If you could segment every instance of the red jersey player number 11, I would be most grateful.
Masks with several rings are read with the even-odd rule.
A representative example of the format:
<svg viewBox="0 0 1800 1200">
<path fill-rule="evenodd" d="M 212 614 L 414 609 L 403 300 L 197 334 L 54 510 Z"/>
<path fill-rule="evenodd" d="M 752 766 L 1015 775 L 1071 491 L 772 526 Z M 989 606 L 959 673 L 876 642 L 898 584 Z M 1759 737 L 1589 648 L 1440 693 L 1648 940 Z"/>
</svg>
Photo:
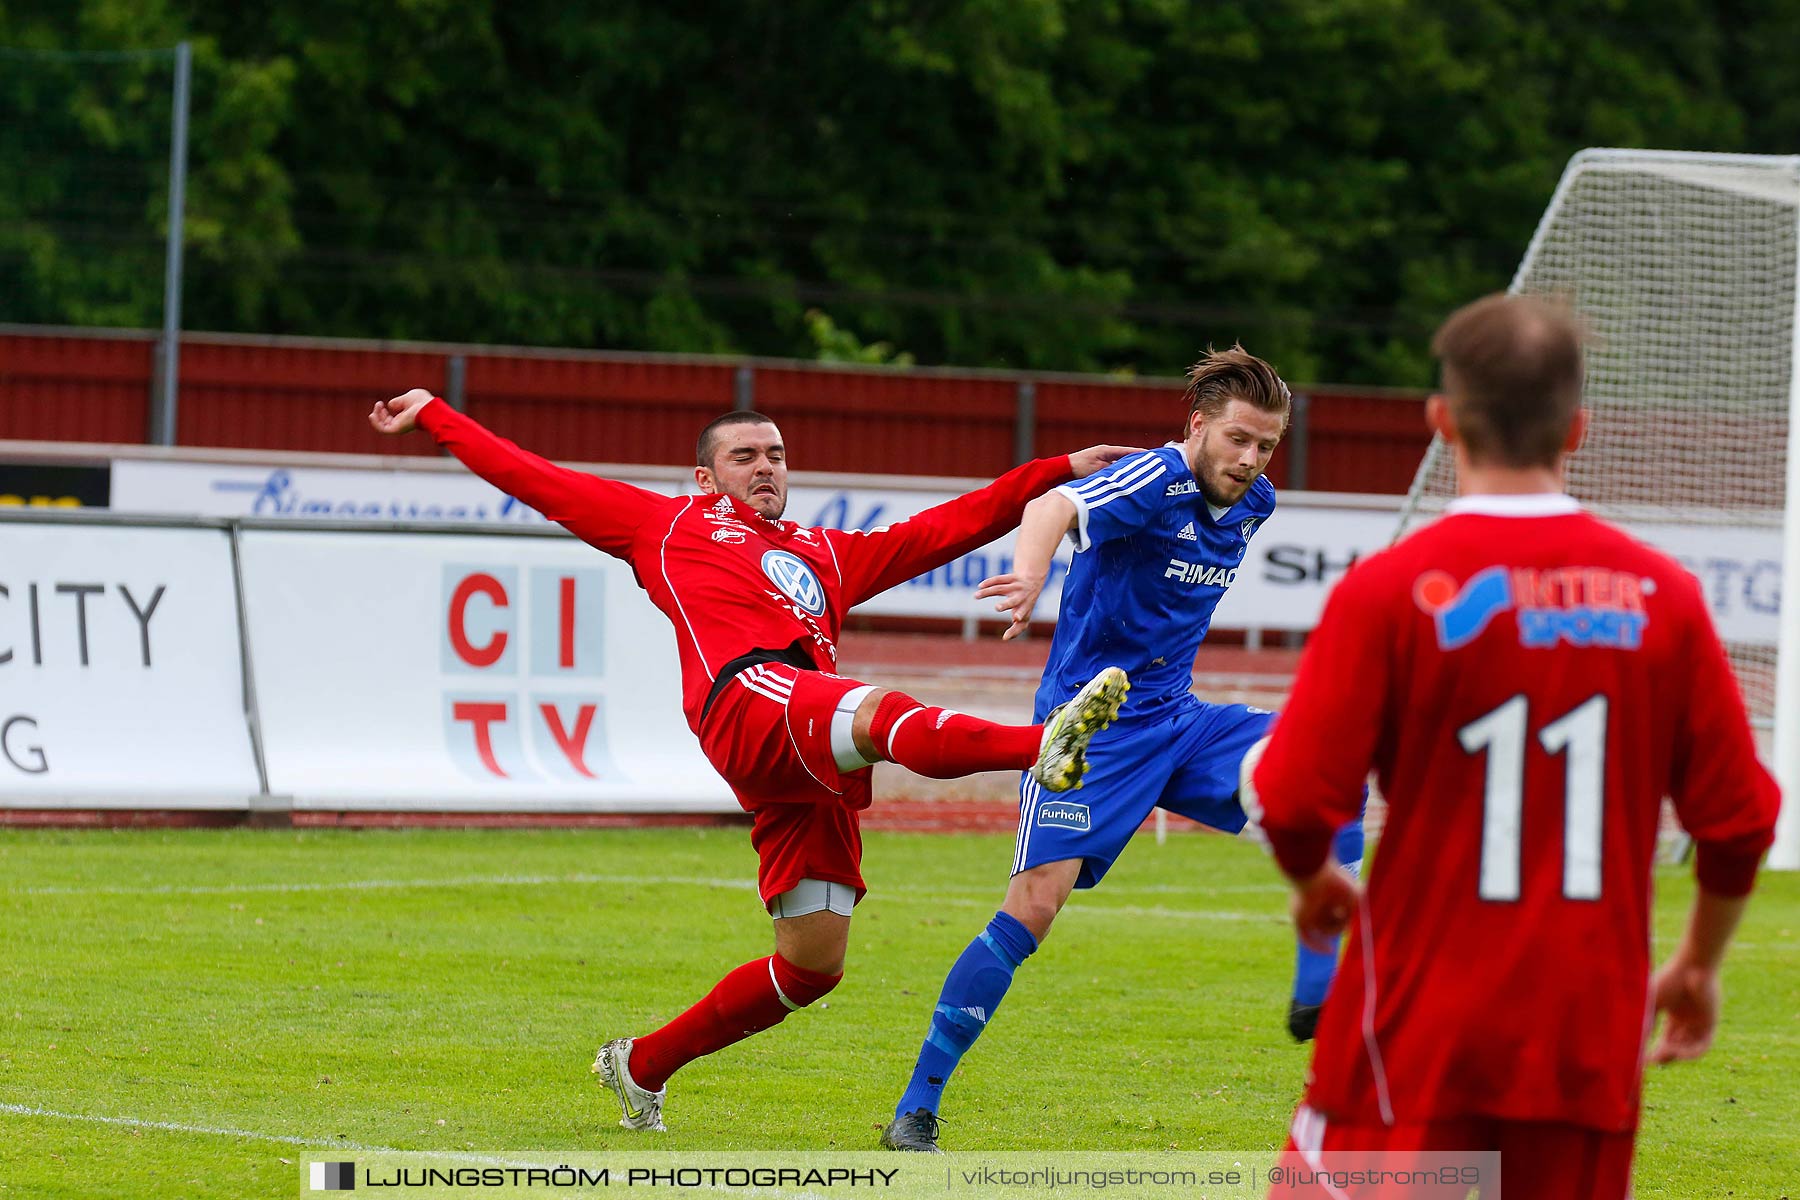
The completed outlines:
<svg viewBox="0 0 1800 1200">
<path fill-rule="evenodd" d="M 1291 699 L 1267 741 L 1245 760 L 1243 787 L 1294 890 L 1294 915 L 1303 937 L 1350 931 L 1344 965 L 1321 1016 L 1310 1081 L 1283 1162 L 1296 1167 L 1401 1166 L 1444 1151 L 1502 1152 L 1506 1194 L 1568 1200 L 1627 1196 L 1650 1017 L 1664 1019 L 1650 1061 L 1698 1057 L 1709 1046 L 1719 1013 L 1718 967 L 1772 835 L 1779 793 L 1757 756 L 1741 696 L 1695 579 L 1671 559 L 1585 512 L 1563 489 L 1563 462 L 1585 433 L 1579 329 L 1568 312 L 1544 300 L 1495 295 L 1454 313 L 1433 342 L 1444 376 L 1427 416 L 1455 452 L 1460 494 L 1441 519 L 1357 564 L 1335 588 L 1301 662 Z M 1683 941 L 1660 972 L 1650 974 L 1650 876 L 1663 798 L 1696 841 L 1699 890 Z M 1328 860 L 1331 832 L 1355 814 L 1362 783 L 1372 770 L 1389 810 L 1362 887 Z M 1326 1196 L 1305 1170 L 1293 1170 L 1275 1196 Z M 1405 1189 L 1358 1195 L 1436 1195 Z"/>
</svg>

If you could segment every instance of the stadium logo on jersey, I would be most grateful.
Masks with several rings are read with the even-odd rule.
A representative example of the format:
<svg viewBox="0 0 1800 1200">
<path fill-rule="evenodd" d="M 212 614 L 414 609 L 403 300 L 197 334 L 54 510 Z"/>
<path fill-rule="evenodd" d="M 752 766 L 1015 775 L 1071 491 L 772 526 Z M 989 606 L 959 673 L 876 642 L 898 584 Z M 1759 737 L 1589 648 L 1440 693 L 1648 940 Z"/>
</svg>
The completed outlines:
<svg viewBox="0 0 1800 1200">
<path fill-rule="evenodd" d="M 765 574 L 781 592 L 810 614 L 816 617 L 824 615 L 826 602 L 823 586 L 811 567 L 792 553 L 780 550 L 770 550 L 763 555 L 761 565 Z"/>
<path fill-rule="evenodd" d="M 1193 494 L 1198 492 L 1197 482 L 1191 479 L 1169 485 L 1165 492 L 1165 496 L 1175 496 Z"/>
<path fill-rule="evenodd" d="M 1238 568 L 1193 563 L 1171 558 L 1164 574 L 1164 578 L 1174 578 L 1183 583 L 1206 586 L 1229 587 L 1235 580 Z"/>
<path fill-rule="evenodd" d="M 1196 530 L 1193 522 L 1189 521 L 1177 534 L 1178 538 L 1183 540 L 1194 541 L 1198 541 Z"/>
<path fill-rule="evenodd" d="M 1412 593 L 1418 606 L 1434 620 L 1438 645 L 1448 651 L 1470 644 L 1503 612 L 1516 609 L 1518 642 L 1526 648 L 1548 648 L 1561 644 L 1638 650 L 1648 619 L 1642 596 L 1654 588 L 1653 582 L 1606 569 L 1578 567 L 1543 570 L 1492 566 L 1469 578 L 1460 588 L 1449 574 L 1438 569 L 1425 572 L 1416 579 Z"/>
<path fill-rule="evenodd" d="M 1090 811 L 1087 805 L 1058 801 L 1051 801 L 1043 804 L 1038 810 L 1036 825 L 1040 827 L 1050 827 L 1086 831 L 1090 829 Z"/>
</svg>

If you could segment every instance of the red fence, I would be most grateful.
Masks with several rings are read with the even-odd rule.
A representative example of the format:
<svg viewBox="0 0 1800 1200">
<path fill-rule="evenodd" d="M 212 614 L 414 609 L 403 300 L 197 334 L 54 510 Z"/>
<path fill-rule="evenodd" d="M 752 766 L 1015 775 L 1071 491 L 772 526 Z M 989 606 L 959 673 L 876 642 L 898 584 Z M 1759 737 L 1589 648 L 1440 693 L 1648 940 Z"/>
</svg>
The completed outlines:
<svg viewBox="0 0 1800 1200">
<path fill-rule="evenodd" d="M 363 418 L 373 400 L 418 385 L 458 398 L 475 418 L 531 448 L 563 460 L 687 464 L 699 426 L 737 404 L 755 408 L 780 421 L 797 468 L 875 473 L 993 477 L 1026 453 L 1049 453 L 1104 441 L 1157 445 L 1179 433 L 1183 416 L 1179 383 L 920 369 L 851 369 L 803 363 L 196 334 L 181 342 L 178 440 L 181 444 L 297 451 L 430 454 L 424 440 L 389 441 L 372 434 Z M 136 443 L 146 439 L 155 351 L 150 332 L 0 328 L 0 439 Z M 1404 492 L 1428 441 L 1419 394 L 1323 386 L 1300 387 L 1294 427 L 1269 472 L 1277 486 L 1379 493 Z"/>
</svg>

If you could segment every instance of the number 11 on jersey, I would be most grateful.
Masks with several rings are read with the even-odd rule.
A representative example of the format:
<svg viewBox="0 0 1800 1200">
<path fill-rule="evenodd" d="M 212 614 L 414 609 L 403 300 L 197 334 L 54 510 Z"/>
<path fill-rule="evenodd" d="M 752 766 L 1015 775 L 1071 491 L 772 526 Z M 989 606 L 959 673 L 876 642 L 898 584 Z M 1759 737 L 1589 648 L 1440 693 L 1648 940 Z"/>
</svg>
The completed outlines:
<svg viewBox="0 0 1800 1200">
<path fill-rule="evenodd" d="M 1478 895 L 1486 901 L 1516 901 L 1520 898 L 1521 842 L 1528 721 L 1526 696 L 1517 694 L 1486 714 L 1458 729 L 1458 741 L 1471 756 L 1486 751 L 1483 828 Z M 1541 729 L 1536 739 L 1546 753 L 1566 755 L 1563 896 L 1575 900 L 1597 900 L 1601 893 L 1601 858 L 1606 732 L 1608 704 L 1606 696 L 1598 693 Z"/>
</svg>

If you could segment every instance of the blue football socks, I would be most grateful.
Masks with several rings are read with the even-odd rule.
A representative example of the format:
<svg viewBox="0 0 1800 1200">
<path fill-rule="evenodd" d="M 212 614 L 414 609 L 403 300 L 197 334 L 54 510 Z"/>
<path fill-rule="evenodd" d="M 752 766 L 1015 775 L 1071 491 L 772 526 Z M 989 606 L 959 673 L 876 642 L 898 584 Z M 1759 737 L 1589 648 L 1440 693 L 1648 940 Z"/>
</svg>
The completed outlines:
<svg viewBox="0 0 1800 1200">
<path fill-rule="evenodd" d="M 964 1054 L 978 1038 L 1008 990 L 1016 969 L 1037 949 L 1037 940 L 1019 920 L 1000 911 L 962 953 L 946 978 L 913 1073 L 897 1107 L 895 1117 L 924 1108 L 936 1114 L 949 1077 Z"/>
<path fill-rule="evenodd" d="M 1312 951 L 1303 944 L 1297 946 L 1296 967 L 1293 998 L 1296 1003 L 1309 1006 L 1323 1004 L 1337 966 L 1339 939 L 1333 939 L 1329 954 Z M 1361 816 L 1356 821 L 1340 829 L 1334 838 L 1333 851 L 1338 861 L 1354 871 L 1359 870 L 1364 846 Z"/>
</svg>

